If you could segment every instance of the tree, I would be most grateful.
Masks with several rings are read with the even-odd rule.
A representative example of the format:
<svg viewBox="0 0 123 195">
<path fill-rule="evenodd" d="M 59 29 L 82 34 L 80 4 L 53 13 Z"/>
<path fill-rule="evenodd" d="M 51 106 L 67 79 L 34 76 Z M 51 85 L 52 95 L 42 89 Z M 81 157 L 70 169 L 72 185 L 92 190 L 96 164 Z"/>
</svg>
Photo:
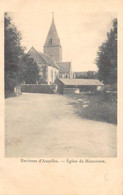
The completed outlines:
<svg viewBox="0 0 123 195">
<path fill-rule="evenodd" d="M 20 70 L 20 73 L 21 81 L 26 83 L 27 84 L 36 84 L 36 81 L 38 81 L 40 77 L 39 74 L 39 70 L 38 66 L 34 60 L 34 59 L 29 57 L 29 55 L 24 55 L 23 59 L 22 60 L 22 66 Z"/>
<path fill-rule="evenodd" d="M 32 84 L 37 83 L 35 82 L 39 80 L 39 70 L 37 65 L 32 58 L 29 57 L 29 55 L 25 55 L 24 50 L 24 49 L 21 45 L 21 35 L 20 33 L 12 22 L 11 16 L 10 18 L 6 12 L 5 14 L 5 18 L 4 22 L 5 28 L 5 69 L 5 97 L 14 93 L 14 87 L 16 87 L 16 86 L 24 81 L 29 84 L 32 83 Z"/>
<path fill-rule="evenodd" d="M 97 79 L 97 75 L 98 75 L 96 71 L 89 71 L 85 72 L 79 72 L 81 73 L 77 72 L 80 74 L 76 74 L 76 78 L 81 79 Z"/>
<path fill-rule="evenodd" d="M 101 82 L 102 80 L 104 84 L 111 84 L 109 85 L 116 84 L 117 82 L 117 19 L 115 18 L 112 22 L 113 25 L 109 33 L 107 33 L 107 40 L 103 43 L 102 44 L 99 48 L 98 53 L 97 51 L 97 56 L 96 63 L 98 67 L 98 77 Z"/>
<path fill-rule="evenodd" d="M 7 95 L 14 92 L 14 87 L 17 86 L 18 83 L 20 83 L 20 76 L 19 72 L 21 67 L 21 59 L 24 54 L 24 50 L 21 45 L 20 43 L 21 39 L 21 35 L 19 31 L 17 29 L 13 23 L 12 25 L 12 19 L 7 15 L 9 14 L 5 13 L 4 23 L 5 29 L 4 27 L 5 39 L 4 45 L 5 47 L 5 94 Z"/>
<path fill-rule="evenodd" d="M 97 72 L 93 71 L 87 71 L 87 77 L 85 78 L 90 79 L 97 79 Z"/>
</svg>

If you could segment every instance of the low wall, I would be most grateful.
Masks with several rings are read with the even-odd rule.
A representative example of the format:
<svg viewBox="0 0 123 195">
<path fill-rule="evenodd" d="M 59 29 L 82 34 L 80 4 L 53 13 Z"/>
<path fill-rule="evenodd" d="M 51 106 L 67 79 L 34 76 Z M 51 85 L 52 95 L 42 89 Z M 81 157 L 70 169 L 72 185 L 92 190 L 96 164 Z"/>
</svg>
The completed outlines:
<svg viewBox="0 0 123 195">
<path fill-rule="evenodd" d="M 21 87 L 21 92 L 34 93 L 43 93 L 52 94 L 56 92 L 57 90 L 57 85 L 56 84 L 52 85 L 44 84 L 22 84 Z"/>
</svg>

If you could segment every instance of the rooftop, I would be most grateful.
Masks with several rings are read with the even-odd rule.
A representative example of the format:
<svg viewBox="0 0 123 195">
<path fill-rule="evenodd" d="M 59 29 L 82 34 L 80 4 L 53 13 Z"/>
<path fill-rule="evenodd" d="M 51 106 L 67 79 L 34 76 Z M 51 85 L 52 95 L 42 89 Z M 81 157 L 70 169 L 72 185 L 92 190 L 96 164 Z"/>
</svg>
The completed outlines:
<svg viewBox="0 0 123 195">
<path fill-rule="evenodd" d="M 48 55 L 38 51 L 33 47 L 28 51 L 27 55 L 28 53 L 32 59 L 33 58 L 36 62 L 38 64 L 44 64 L 42 63 L 49 65 L 47 66 L 52 66 L 58 69 L 60 68 L 58 66 L 52 57 L 48 56 Z"/>
<path fill-rule="evenodd" d="M 52 21 L 48 34 L 45 42 L 44 47 L 55 46 L 61 46 L 59 37 L 58 36 L 58 35 L 54 21 L 54 19 L 53 17 Z"/>
<path fill-rule="evenodd" d="M 78 85 L 92 86 L 101 86 L 104 84 L 98 80 L 94 79 L 59 79 L 63 84 L 68 85 L 74 86 L 75 85 L 80 86 Z"/>
<path fill-rule="evenodd" d="M 62 73 L 70 73 L 71 63 L 72 62 L 57 62 L 57 66 L 58 65 L 60 69 L 59 72 Z"/>
</svg>

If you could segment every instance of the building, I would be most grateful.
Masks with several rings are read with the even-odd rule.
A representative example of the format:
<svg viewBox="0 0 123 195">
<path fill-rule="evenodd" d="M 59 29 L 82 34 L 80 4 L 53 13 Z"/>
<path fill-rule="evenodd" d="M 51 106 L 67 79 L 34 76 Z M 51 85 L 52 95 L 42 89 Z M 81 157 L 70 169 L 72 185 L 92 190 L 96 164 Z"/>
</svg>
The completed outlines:
<svg viewBox="0 0 123 195">
<path fill-rule="evenodd" d="M 58 78 L 59 72 L 59 68 L 54 59 L 46 54 L 44 53 L 42 53 L 38 51 L 32 47 L 29 51 L 28 53 L 30 57 L 34 59 L 36 62 L 39 68 L 40 72 L 39 75 L 40 73 L 41 78 L 43 78 L 44 82 L 45 80 L 47 84 L 51 84 L 55 82 L 53 81 L 57 80 L 55 79 Z"/>
<path fill-rule="evenodd" d="M 102 84 L 99 80 L 93 79 L 58 79 L 57 81 L 58 89 L 59 93 L 63 94 L 68 93 L 72 93 L 89 92 L 87 91 L 91 92 L 94 92 L 98 90 L 101 90 L 102 85 L 103 87 L 103 82 Z"/>
<path fill-rule="evenodd" d="M 62 49 L 59 37 L 58 36 L 58 35 L 55 24 L 54 19 L 55 18 L 52 18 L 52 21 L 48 34 L 43 48 L 43 52 L 51 57 L 53 57 L 56 62 L 62 61 Z"/>
<path fill-rule="evenodd" d="M 97 72 L 95 71 L 88 71 L 84 72 L 74 72 L 73 74 L 73 78 L 78 79 L 97 79 Z"/>
<path fill-rule="evenodd" d="M 87 72 L 74 72 L 73 74 L 73 78 L 77 79 L 80 78 L 86 78 L 87 76 Z"/>
<path fill-rule="evenodd" d="M 57 64 L 59 68 L 59 78 L 69 78 L 69 79 L 73 78 L 72 67 L 71 66 L 71 62 L 57 62 Z"/>
<path fill-rule="evenodd" d="M 62 62 L 62 47 L 58 35 L 55 24 L 54 20 L 54 16 L 52 19 L 52 22 L 43 48 L 43 53 L 38 51 L 33 47 L 30 49 L 28 53 L 30 57 L 34 59 L 39 67 L 40 71 L 40 76 L 45 80 L 47 84 L 51 84 L 54 83 L 57 78 L 72 78 L 72 75 L 71 62 Z"/>
</svg>

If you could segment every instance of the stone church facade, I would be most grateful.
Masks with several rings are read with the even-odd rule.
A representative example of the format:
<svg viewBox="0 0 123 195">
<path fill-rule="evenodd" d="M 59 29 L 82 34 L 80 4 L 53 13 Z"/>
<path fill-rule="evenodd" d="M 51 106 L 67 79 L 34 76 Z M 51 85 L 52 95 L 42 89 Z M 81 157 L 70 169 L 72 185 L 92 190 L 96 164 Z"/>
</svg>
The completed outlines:
<svg viewBox="0 0 123 195">
<path fill-rule="evenodd" d="M 39 73 L 43 81 L 48 84 L 51 84 L 55 82 L 56 78 L 58 78 L 59 72 L 59 68 L 54 59 L 49 56 L 46 54 L 38 51 L 33 47 L 29 50 L 28 55 L 35 60 L 39 68 Z M 38 81 L 39 84 L 42 84 L 42 82 Z"/>
<path fill-rule="evenodd" d="M 56 28 L 54 20 L 54 18 L 53 17 L 52 22 L 47 36 L 43 49 L 43 53 L 38 51 L 33 47 L 28 51 L 29 57 L 34 59 L 39 67 L 40 72 L 40 76 L 45 80 L 47 84 L 53 84 L 57 78 L 72 78 L 72 75 L 71 62 L 62 62 L 62 48 L 58 34 Z"/>
</svg>

